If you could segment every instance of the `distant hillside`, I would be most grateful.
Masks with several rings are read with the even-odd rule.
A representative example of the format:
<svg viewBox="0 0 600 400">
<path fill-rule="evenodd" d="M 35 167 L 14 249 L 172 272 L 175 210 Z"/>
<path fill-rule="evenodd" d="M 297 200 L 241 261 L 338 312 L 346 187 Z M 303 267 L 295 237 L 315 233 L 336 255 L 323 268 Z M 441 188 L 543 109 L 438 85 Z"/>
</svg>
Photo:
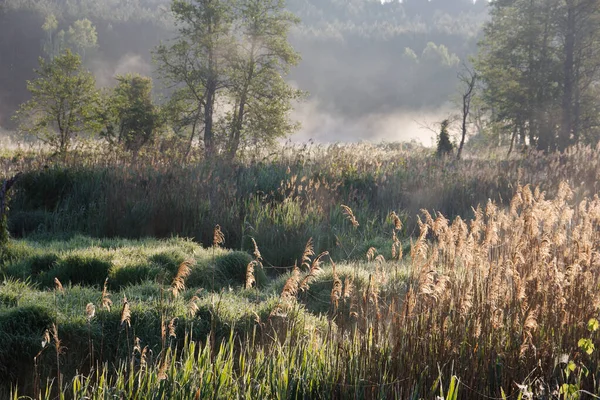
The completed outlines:
<svg viewBox="0 0 600 400">
<path fill-rule="evenodd" d="M 482 25 L 487 17 L 487 4 L 481 0 L 474 4 L 471 0 L 407 0 L 382 4 L 379 0 L 288 0 L 288 9 L 302 19 L 302 24 L 293 33 L 291 40 L 303 57 L 303 61 L 290 77 L 302 88 L 310 92 L 320 111 L 343 118 L 361 118 L 374 114 L 393 114 L 418 110 L 435 110 L 445 103 L 456 87 L 456 74 L 461 62 L 475 52 Z M 87 63 L 103 84 L 108 84 L 115 73 L 134 71 L 151 74 L 154 68 L 151 64 L 151 49 L 174 30 L 168 10 L 170 2 L 166 0 L 136 0 L 124 2 L 117 0 L 42 0 L 34 2 L 27 0 L 7 0 L 0 16 L 0 125 L 10 126 L 9 118 L 17 105 L 26 99 L 25 80 L 32 78 L 37 59 L 42 54 L 43 24 L 46 15 L 53 13 L 64 28 L 79 18 L 88 18 L 95 24 L 98 34 L 98 47 Z"/>
</svg>

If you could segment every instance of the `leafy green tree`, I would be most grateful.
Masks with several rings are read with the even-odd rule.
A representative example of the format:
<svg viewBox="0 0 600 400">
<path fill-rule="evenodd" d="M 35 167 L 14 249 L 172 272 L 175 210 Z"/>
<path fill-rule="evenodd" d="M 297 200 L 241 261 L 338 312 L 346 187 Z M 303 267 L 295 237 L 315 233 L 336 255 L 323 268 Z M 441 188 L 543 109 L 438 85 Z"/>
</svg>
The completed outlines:
<svg viewBox="0 0 600 400">
<path fill-rule="evenodd" d="M 42 26 L 45 36 L 43 40 L 43 44 L 42 46 L 44 52 L 51 60 L 62 52 L 62 48 L 64 44 L 64 31 L 58 31 L 58 22 L 54 14 L 52 13 L 46 16 L 44 24 Z"/>
<path fill-rule="evenodd" d="M 299 21 L 285 10 L 282 0 L 240 0 L 236 1 L 212 0 L 196 0 L 192 2 L 174 0 L 172 10 L 179 27 L 179 35 L 171 46 L 160 45 L 155 52 L 161 76 L 175 88 L 170 107 L 175 114 L 176 126 L 191 128 L 191 139 L 201 131 L 206 158 L 211 158 L 222 153 L 228 160 L 235 157 L 242 143 L 266 144 L 293 131 L 297 125 L 289 121 L 291 102 L 301 96 L 301 92 L 290 87 L 284 79 L 290 68 L 298 62 L 299 56 L 288 43 L 287 38 L 290 27 Z"/>
<path fill-rule="evenodd" d="M 97 47 L 97 32 L 95 27 L 89 19 L 85 18 L 74 21 L 67 31 L 58 29 L 59 25 L 57 18 L 53 13 L 49 13 L 46 17 L 42 28 L 45 34 L 42 43 L 42 48 L 45 54 L 51 59 L 63 53 L 64 49 L 68 47 L 75 53 L 79 55 L 84 62 L 89 51 Z"/>
<path fill-rule="evenodd" d="M 97 46 L 97 35 L 96 28 L 89 19 L 85 18 L 84 19 L 76 20 L 69 28 L 67 32 L 67 41 L 73 51 L 77 52 L 85 63 L 87 52 Z"/>
<path fill-rule="evenodd" d="M 442 121 L 441 126 L 440 134 L 438 136 L 437 145 L 437 149 L 436 153 L 438 157 L 441 157 L 452 154 L 454 147 L 450 139 L 450 136 L 448 130 L 449 124 L 449 120 L 445 119 L 447 120 Z"/>
<path fill-rule="evenodd" d="M 562 149 L 571 143 L 581 141 L 594 143 L 600 139 L 600 90 L 597 84 L 600 80 L 600 3 L 596 0 L 564 0 L 562 4 L 560 16 L 558 20 L 558 29 L 563 47 L 561 56 L 563 77 L 562 82 L 562 102 L 561 128 L 559 136 L 559 145 Z"/>
<path fill-rule="evenodd" d="M 274 139 L 286 136 L 298 126 L 289 120 L 289 114 L 292 108 L 292 102 L 302 97 L 302 92 L 293 88 L 285 82 L 284 76 L 288 74 L 290 67 L 296 65 L 300 59 L 299 55 L 287 41 L 289 29 L 299 22 L 298 18 L 285 10 L 284 0 L 241 0 L 238 4 L 239 21 L 241 38 L 237 43 L 236 50 L 230 70 L 228 94 L 233 101 L 233 112 L 229 113 L 230 123 L 227 130 L 227 157 L 232 160 L 238 151 L 241 142 L 257 145 L 262 144 L 270 144 Z"/>
<path fill-rule="evenodd" d="M 597 44 L 600 39 L 600 3 L 595 0 L 523 0 L 501 1 L 491 1 L 491 19 L 485 27 L 476 66 L 484 84 L 484 96 L 493 120 L 501 130 L 511 137 L 511 143 L 527 144 L 545 151 L 557 149 L 561 150 L 583 138 L 597 137 L 599 104 L 595 84 L 600 78 L 600 50 Z"/>
<path fill-rule="evenodd" d="M 153 140 L 160 125 L 160 115 L 158 107 L 154 103 L 152 97 L 152 90 L 153 84 L 151 78 L 131 74 L 123 76 L 117 76 L 118 85 L 105 98 L 103 110 L 100 119 L 103 123 L 104 129 L 101 135 L 112 145 L 122 146 L 126 150 L 137 154 L 141 148 Z"/>
<path fill-rule="evenodd" d="M 405 58 L 405 59 L 415 63 L 416 65 L 419 61 L 419 59 L 417 55 L 412 48 L 406 46 L 403 54 L 403 58 Z"/>
<path fill-rule="evenodd" d="M 40 67 L 35 70 L 37 77 L 34 81 L 27 81 L 27 88 L 31 94 L 32 98 L 23 104 L 15 115 L 21 132 L 31 134 L 44 142 L 57 151 L 61 156 L 65 157 L 71 147 L 73 138 L 82 133 L 94 133 L 98 127 L 93 117 L 98 98 L 94 77 L 90 72 L 82 70 L 80 57 L 67 49 L 63 54 L 50 61 L 39 58 Z"/>
<path fill-rule="evenodd" d="M 422 62 L 432 63 L 444 66 L 445 67 L 456 67 L 460 62 L 459 57 L 455 54 L 451 54 L 447 47 L 443 44 L 439 45 L 439 46 L 432 42 L 428 42 L 422 53 L 421 58 Z"/>
<path fill-rule="evenodd" d="M 192 2 L 174 0 L 171 8 L 179 30 L 179 35 L 171 46 L 161 45 L 157 48 L 155 54 L 159 67 L 159 72 L 163 79 L 175 87 L 175 96 L 179 102 L 189 102 L 193 105 L 179 108 L 190 111 L 179 120 L 193 121 L 197 125 L 202 125 L 204 149 L 207 157 L 212 157 L 216 154 L 214 126 L 215 108 L 218 93 L 227 87 L 227 56 L 233 48 L 231 30 L 233 11 L 230 2 L 222 0 L 196 0 Z M 192 120 L 196 115 L 200 120 Z"/>
</svg>

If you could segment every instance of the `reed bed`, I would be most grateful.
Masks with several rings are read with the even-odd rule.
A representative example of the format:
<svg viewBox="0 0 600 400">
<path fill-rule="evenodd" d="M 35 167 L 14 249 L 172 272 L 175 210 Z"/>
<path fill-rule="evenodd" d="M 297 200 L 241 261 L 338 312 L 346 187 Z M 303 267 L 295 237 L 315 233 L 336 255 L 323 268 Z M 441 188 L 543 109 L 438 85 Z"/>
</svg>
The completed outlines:
<svg viewBox="0 0 600 400">
<path fill-rule="evenodd" d="M 243 278 L 235 292 L 248 294 L 245 313 L 252 316 L 241 330 L 220 325 L 227 306 L 223 293 L 198 295 L 185 285 L 192 263 L 188 259 L 179 264 L 172 282 L 157 286 L 160 294 L 154 301 L 161 332 L 152 353 L 142 345 L 144 330 L 135 329 L 136 309 L 132 300 L 125 297 L 115 308 L 120 355 L 116 362 L 99 364 L 65 380 L 59 369 L 68 338 L 59 338 L 61 323 L 49 326 L 55 352 L 55 367 L 33 397 L 47 399 L 62 395 L 70 398 L 120 396 L 128 398 L 348 398 L 473 398 L 482 397 L 577 398 L 600 392 L 597 377 L 600 372 L 596 349 L 600 304 L 599 283 L 600 199 L 596 196 L 573 204 L 573 191 L 563 182 L 552 200 L 538 189 L 520 185 L 507 208 L 491 202 L 473 211 L 473 220 L 447 219 L 441 214 L 433 215 L 424 210 L 418 220 L 419 230 L 406 255 L 387 261 L 374 255 L 378 249 L 368 249 L 362 263 L 336 265 L 328 251 L 315 255 L 310 239 L 298 259 L 300 267 L 293 267 L 280 286 L 275 281 L 261 291 L 270 295 L 260 298 L 259 290 L 248 284 L 256 268 L 261 268 L 262 254 L 255 243 L 252 267 L 240 265 Z M 328 303 L 325 311 L 316 312 L 324 320 L 310 320 L 311 301 Z M 97 298 L 99 314 L 104 316 L 110 295 L 105 286 Z M 64 296 L 67 288 L 64 284 L 54 290 L 56 296 Z M 199 336 L 193 325 L 203 325 L 209 330 Z M 394 232 L 401 227 L 393 217 L 389 223 Z M 89 321 L 91 303 L 81 305 Z M 348 207 L 344 208 L 347 218 L 356 213 Z M 208 313 L 199 311 L 202 302 Z"/>
<path fill-rule="evenodd" d="M 152 164 L 146 166 L 54 165 L 45 170 L 26 172 L 11 209 L 26 222 L 34 213 L 43 214 L 35 236 L 12 241 L 2 251 L 0 298 L 0 336 L 8 346 L 0 350 L 0 374 L 5 380 L 0 396 L 37 399 L 74 398 L 174 398 L 362 399 L 479 398 L 579 399 L 600 396 L 598 342 L 600 299 L 600 201 L 598 194 L 600 148 L 578 147 L 559 155 L 532 154 L 502 161 L 487 159 L 441 160 L 391 147 L 335 146 L 280 151 L 268 161 L 250 158 L 232 167 L 191 164 L 180 166 Z M 161 236 L 180 230 L 205 245 L 182 239 L 156 240 L 95 239 L 71 235 L 75 232 L 103 236 Z M 131 226 L 107 228 L 108 209 L 130 217 Z M 64 240 L 47 240 L 47 235 L 64 235 Z M 16 354 L 27 354 L 30 361 L 20 362 Z"/>
<path fill-rule="evenodd" d="M 63 163 L 38 155 L 39 159 L 4 156 L 2 160 L 4 174 L 8 176 L 17 169 L 24 172 L 16 186 L 11 207 L 10 226 L 13 237 L 25 237 L 33 233 L 47 233 L 54 236 L 77 233 L 98 237 L 123 237 L 130 238 L 183 236 L 192 238 L 208 247 L 212 245 L 214 227 L 218 223 L 227 239 L 226 247 L 252 251 L 252 237 L 261 244 L 265 258 L 278 265 L 291 265 L 308 237 L 312 237 L 317 251 L 330 251 L 337 258 L 360 258 L 368 248 L 359 247 L 367 240 L 390 238 L 384 224 L 391 211 L 396 211 L 404 224 L 403 237 L 418 232 L 417 216 L 421 209 L 442 213 L 450 219 L 472 217 L 471 207 L 491 199 L 506 206 L 519 184 L 533 184 L 554 197 L 560 181 L 568 181 L 579 200 L 597 193 L 600 180 L 599 149 L 587 147 L 572 148 L 562 155 L 521 154 L 507 160 L 472 156 L 464 160 L 438 159 L 425 149 L 385 145 L 283 147 L 270 154 L 251 154 L 232 165 L 191 160 L 180 163 L 152 157 L 135 162 L 94 153 L 77 156 Z M 354 226 L 341 208 L 341 203 L 351 208 L 361 226 Z M 336 245 L 341 241 L 346 243 L 345 250 Z"/>
</svg>

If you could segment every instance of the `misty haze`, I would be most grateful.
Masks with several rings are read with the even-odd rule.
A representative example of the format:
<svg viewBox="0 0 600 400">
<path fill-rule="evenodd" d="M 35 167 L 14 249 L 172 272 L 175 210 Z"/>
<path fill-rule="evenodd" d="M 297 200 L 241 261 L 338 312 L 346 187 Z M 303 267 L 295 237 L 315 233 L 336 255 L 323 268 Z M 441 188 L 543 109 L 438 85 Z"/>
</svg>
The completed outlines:
<svg viewBox="0 0 600 400">
<path fill-rule="evenodd" d="M 287 8 L 301 18 L 301 23 L 290 30 L 289 39 L 303 59 L 292 69 L 289 78 L 300 89 L 309 92 L 308 105 L 299 104 L 301 110 L 293 115 L 303 126 L 295 137 L 300 140 L 313 139 L 322 142 L 369 140 L 386 140 L 391 141 L 416 139 L 431 145 L 431 131 L 419 129 L 418 125 L 440 122 L 453 112 L 446 106 L 452 101 L 457 87 L 456 77 L 462 63 L 468 63 L 468 57 L 474 55 L 488 11 L 485 4 L 462 0 L 446 3 L 439 1 L 413 1 L 405 5 L 392 2 L 382 5 L 372 1 L 357 1 L 349 4 L 332 2 L 305 2 L 296 0 L 288 2 Z M 19 104 L 28 97 L 23 81 L 33 78 L 38 56 L 44 56 L 43 42 L 48 34 L 42 28 L 45 14 L 53 13 L 59 16 L 56 31 L 68 31 L 71 22 L 84 17 L 91 20 L 97 33 L 97 45 L 86 55 L 85 66 L 94 73 L 98 86 L 111 86 L 115 84 L 114 76 L 131 72 L 158 77 L 151 53 L 161 40 L 168 41 L 175 33 L 173 18 L 168 15 L 169 1 L 139 1 L 140 12 L 120 2 L 75 2 L 64 6 L 52 1 L 33 3 L 8 0 L 2 17 L 0 43 L 3 51 L 0 63 L 3 73 L 0 79 L 0 124 L 6 128 L 15 128 L 10 119 Z M 326 120 L 329 132 L 314 126 Z M 160 96 L 161 85 L 158 81 L 155 95 Z M 411 127 L 405 130 L 399 122 L 407 122 Z M 352 133 L 344 134 L 349 127 Z"/>
<path fill-rule="evenodd" d="M 0 399 L 60 400 L 151 399 L 600 399 L 600 0 L 0 0 Z"/>
</svg>

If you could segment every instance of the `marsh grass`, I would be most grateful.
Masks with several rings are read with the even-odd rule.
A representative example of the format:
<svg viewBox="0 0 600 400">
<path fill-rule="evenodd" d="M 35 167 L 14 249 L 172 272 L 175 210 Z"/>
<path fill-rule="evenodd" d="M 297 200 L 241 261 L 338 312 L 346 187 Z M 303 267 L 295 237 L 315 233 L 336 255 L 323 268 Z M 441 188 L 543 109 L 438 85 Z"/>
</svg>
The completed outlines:
<svg viewBox="0 0 600 400">
<path fill-rule="evenodd" d="M 590 329 L 600 310 L 600 201 L 596 195 L 600 174 L 599 149 L 575 148 L 561 155 L 533 156 L 505 161 L 472 159 L 456 162 L 379 147 L 333 147 L 281 153 L 272 160 L 247 160 L 234 167 L 191 165 L 106 166 L 99 161 L 52 167 L 42 172 L 31 172 L 16 198 L 15 215 L 46 215 L 33 236 L 10 242 L 2 252 L 0 298 L 0 340 L 10 345 L 0 348 L 0 376 L 14 386 L 3 388 L 0 396 L 21 393 L 47 399 L 56 397 L 197 398 L 464 398 L 487 397 L 576 398 L 587 392 L 599 394 L 598 329 Z M 113 236 L 167 236 L 174 231 L 187 232 L 206 245 L 183 239 L 93 239 L 73 232 Z M 58 342 L 40 353 L 42 337 L 55 326 Z M 43 199 L 34 183 L 50 174 L 46 189 L 59 194 Z M 107 218 L 107 208 L 129 221 L 124 227 Z M 92 303 L 96 311 L 92 319 L 86 311 Z M 58 240 L 47 239 L 54 233 L 65 236 Z M 82 176 L 97 181 L 84 185 Z M 247 251 L 222 249 L 222 244 Z"/>
<path fill-rule="evenodd" d="M 576 199 L 593 196 L 598 191 L 600 179 L 599 148 L 575 147 L 562 154 L 545 155 L 533 153 L 505 160 L 473 156 L 460 161 L 436 158 L 423 149 L 403 150 L 398 146 L 365 144 L 303 147 L 287 146 L 267 156 L 258 154 L 240 159 L 235 165 L 191 159 L 188 163 L 177 163 L 167 159 L 148 158 L 132 164 L 131 160 L 106 157 L 93 153 L 76 155 L 66 162 L 48 160 L 44 165 L 23 163 L 6 156 L 2 161 L 6 177 L 16 169 L 25 172 L 15 187 L 9 223 L 14 236 L 27 236 L 31 234 L 71 235 L 79 233 L 96 237 L 165 238 L 175 235 L 193 238 L 207 247 L 212 245 L 215 224 L 219 224 L 230 248 L 252 251 L 251 237 L 261 244 L 263 258 L 274 265 L 292 266 L 308 236 L 313 238 L 316 251 L 330 251 L 336 258 L 359 259 L 365 254 L 354 249 L 365 240 L 391 239 L 391 232 L 387 223 L 390 212 L 394 211 L 403 228 L 395 230 L 403 238 L 418 232 L 417 217 L 421 209 L 443 213 L 448 219 L 473 217 L 471 207 L 487 202 L 488 198 L 505 205 L 514 194 L 519 183 L 530 183 L 555 196 L 560 181 L 572 182 Z M 352 210 L 354 219 L 347 220 L 341 204 Z"/>
<path fill-rule="evenodd" d="M 61 344 L 77 363 L 73 364 L 58 350 L 55 363 L 40 358 L 41 376 L 58 376 L 58 367 L 70 380 L 61 385 L 60 393 L 75 390 L 75 396 L 95 396 L 99 393 L 123 391 L 133 398 L 141 398 L 157 391 L 171 398 L 190 398 L 190 393 L 211 394 L 218 399 L 260 395 L 266 398 L 344 397 L 375 398 L 415 398 L 445 394 L 466 399 L 476 395 L 496 397 L 533 393 L 538 398 L 561 391 L 566 383 L 595 394 L 599 392 L 595 377 L 599 370 L 598 355 L 589 344 L 597 339 L 589 324 L 600 310 L 599 282 L 600 199 L 596 197 L 573 204 L 573 191 L 564 182 L 550 201 L 541 190 L 521 185 L 506 209 L 491 202 L 475 209 L 473 220 L 449 219 L 423 211 L 418 221 L 419 231 L 404 257 L 388 260 L 376 256 L 377 248 L 368 249 L 362 262 L 336 263 L 328 252 L 315 254 L 310 239 L 299 256 L 300 264 L 262 288 L 262 296 L 255 296 L 256 288 L 245 288 L 247 269 L 241 262 L 239 286 L 216 293 L 194 288 L 186 281 L 189 263 L 180 264 L 172 283 L 156 281 L 122 288 L 112 312 L 101 308 L 92 321 L 84 313 L 90 302 L 100 304 L 106 295 L 100 287 L 63 286 L 63 290 L 42 291 L 16 280 L 6 280 L 0 292 L 20 292 L 18 303 L 0 308 L 0 316 L 36 338 L 48 325 L 61 327 Z M 95 374 L 74 375 L 74 371 L 85 371 L 87 345 L 68 347 L 77 336 L 103 345 Z M 562 369 L 569 359 L 590 373 L 578 375 L 576 383 Z M 153 361 L 135 361 L 145 346 Z M 33 358 L 39 350 L 39 341 L 27 348 Z M 178 290 L 178 296 L 163 296 L 170 285 Z M 213 260 L 214 249 L 196 251 Z M 8 364 L 15 356 L 9 351 L 2 355 Z M 254 258 L 254 262 L 262 252 L 255 249 Z M 32 304 L 47 304 L 45 310 Z M 100 337 L 93 335 L 101 327 Z"/>
</svg>

